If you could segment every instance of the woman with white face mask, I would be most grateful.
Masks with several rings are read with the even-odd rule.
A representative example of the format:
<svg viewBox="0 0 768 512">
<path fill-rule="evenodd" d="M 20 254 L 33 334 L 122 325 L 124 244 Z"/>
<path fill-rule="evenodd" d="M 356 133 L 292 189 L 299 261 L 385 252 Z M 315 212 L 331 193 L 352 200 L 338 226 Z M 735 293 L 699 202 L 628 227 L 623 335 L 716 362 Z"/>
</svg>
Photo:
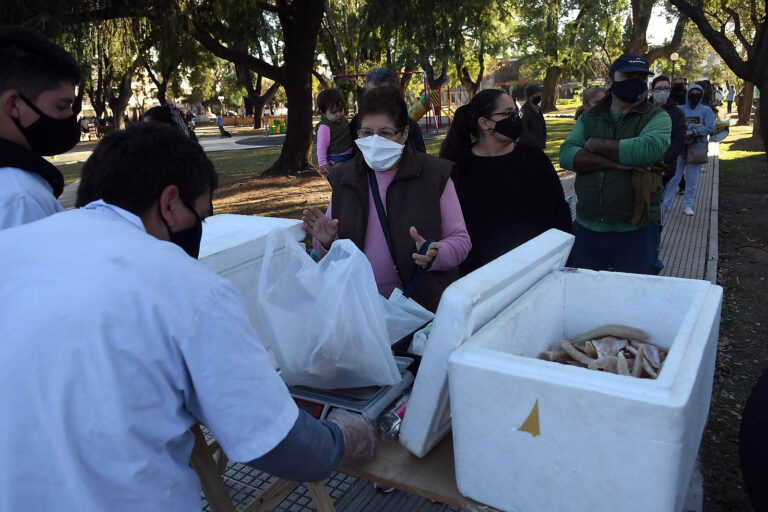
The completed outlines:
<svg viewBox="0 0 768 512">
<path fill-rule="evenodd" d="M 303 211 L 304 229 L 313 236 L 313 246 L 320 258 L 325 255 L 333 242 L 339 238 L 350 239 L 365 253 L 371 263 L 380 294 L 388 298 L 395 288 L 405 289 L 413 277 L 416 266 L 429 269 L 416 286 L 413 298 L 428 310 L 435 311 L 443 290 L 458 277 L 458 265 L 466 258 L 471 246 L 451 175 L 455 173 L 453 163 L 415 151 L 405 144 L 408 137 L 407 108 L 397 88 L 381 87 L 367 91 L 359 103 L 360 128 L 355 143 L 361 151 L 355 158 L 336 167 L 331 178 L 332 196 L 326 213 L 315 207 Z"/>
</svg>

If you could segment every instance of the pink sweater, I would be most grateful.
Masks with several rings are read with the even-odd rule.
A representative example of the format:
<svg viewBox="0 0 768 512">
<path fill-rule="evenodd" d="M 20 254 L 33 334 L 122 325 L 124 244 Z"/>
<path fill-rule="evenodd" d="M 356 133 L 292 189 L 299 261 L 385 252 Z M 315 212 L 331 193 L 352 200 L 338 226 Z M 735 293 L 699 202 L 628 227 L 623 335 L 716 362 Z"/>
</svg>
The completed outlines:
<svg viewBox="0 0 768 512">
<path fill-rule="evenodd" d="M 442 271 L 456 267 L 465 259 L 471 248 L 471 244 L 453 182 L 449 179 L 440 198 L 442 233 L 441 241 L 442 245 L 432 265 L 431 270 Z M 394 268 L 394 263 L 389 252 L 373 199 L 372 193 L 369 186 L 369 205 L 368 220 L 364 245 L 364 252 L 371 264 L 379 293 L 388 298 L 395 288 L 404 288 Z M 397 167 L 387 171 L 375 173 L 383 204 L 386 209 L 386 192 L 397 172 Z M 319 241 L 313 238 L 313 247 L 320 258 L 328 253 Z M 332 208 L 330 201 L 325 215 L 330 219 Z M 401 269 L 409 276 L 412 269 Z M 414 241 L 414 253 L 416 248 Z"/>
<path fill-rule="evenodd" d="M 317 136 L 317 146 L 316 148 L 318 161 L 318 165 L 321 166 L 328 164 L 328 155 L 327 151 L 330 141 L 330 130 L 328 126 L 322 124 L 318 127 Z M 353 148 L 351 147 L 339 154 L 348 154 L 352 153 Z"/>
</svg>

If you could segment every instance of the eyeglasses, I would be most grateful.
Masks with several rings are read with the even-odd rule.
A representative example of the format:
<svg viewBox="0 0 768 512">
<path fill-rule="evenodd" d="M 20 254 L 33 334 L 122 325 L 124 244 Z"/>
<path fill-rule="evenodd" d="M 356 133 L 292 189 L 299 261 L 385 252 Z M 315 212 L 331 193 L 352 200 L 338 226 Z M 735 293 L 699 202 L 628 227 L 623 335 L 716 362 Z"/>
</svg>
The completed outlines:
<svg viewBox="0 0 768 512">
<path fill-rule="evenodd" d="M 375 132 L 369 129 L 363 129 L 358 129 L 357 134 L 358 138 L 364 138 L 369 137 L 375 134 L 383 138 L 391 140 L 393 139 L 405 129 L 403 128 L 395 131 L 386 128 L 379 130 Z"/>
<path fill-rule="evenodd" d="M 507 117 L 511 117 L 515 115 L 519 115 L 517 110 L 511 110 L 513 111 L 508 111 L 492 113 L 488 116 L 489 118 L 493 116 L 499 115 L 503 115 Z"/>
</svg>

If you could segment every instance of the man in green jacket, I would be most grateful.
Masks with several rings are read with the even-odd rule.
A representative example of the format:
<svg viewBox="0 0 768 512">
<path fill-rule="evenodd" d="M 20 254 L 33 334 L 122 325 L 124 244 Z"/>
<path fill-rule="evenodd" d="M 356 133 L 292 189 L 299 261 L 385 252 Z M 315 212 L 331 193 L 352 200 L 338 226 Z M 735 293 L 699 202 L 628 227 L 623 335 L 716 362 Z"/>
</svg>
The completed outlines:
<svg viewBox="0 0 768 512">
<path fill-rule="evenodd" d="M 572 252 L 573 266 L 597 270 L 610 270 L 644 274 L 649 272 L 650 255 L 654 250 L 650 223 L 658 222 L 660 214 L 661 185 L 659 175 L 653 168 L 661 159 L 670 143 L 671 119 L 663 109 L 646 101 L 648 90 L 647 79 L 652 73 L 645 58 L 634 54 L 624 54 L 611 65 L 606 83 L 609 92 L 603 100 L 579 118 L 560 149 L 559 158 L 561 167 L 576 172 L 575 187 L 578 202 L 574 231 L 576 238 Z"/>
</svg>

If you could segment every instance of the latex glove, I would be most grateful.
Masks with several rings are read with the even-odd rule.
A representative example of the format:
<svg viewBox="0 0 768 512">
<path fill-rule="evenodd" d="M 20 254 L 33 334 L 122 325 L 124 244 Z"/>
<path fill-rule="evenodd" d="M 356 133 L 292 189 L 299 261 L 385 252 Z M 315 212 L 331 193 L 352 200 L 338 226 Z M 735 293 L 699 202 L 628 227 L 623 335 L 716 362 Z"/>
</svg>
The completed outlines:
<svg viewBox="0 0 768 512">
<path fill-rule="evenodd" d="M 326 250 L 329 249 L 331 244 L 338 236 L 338 219 L 329 220 L 318 207 L 312 207 L 307 210 L 303 210 L 302 215 L 303 226 L 304 230 L 318 240 Z"/>
<path fill-rule="evenodd" d="M 360 415 L 350 413 L 342 409 L 334 409 L 326 419 L 335 423 L 341 428 L 344 433 L 345 441 L 345 452 L 341 463 L 352 463 L 363 460 L 371 459 L 374 455 L 375 447 L 377 440 L 376 432 L 371 423 Z"/>
</svg>

